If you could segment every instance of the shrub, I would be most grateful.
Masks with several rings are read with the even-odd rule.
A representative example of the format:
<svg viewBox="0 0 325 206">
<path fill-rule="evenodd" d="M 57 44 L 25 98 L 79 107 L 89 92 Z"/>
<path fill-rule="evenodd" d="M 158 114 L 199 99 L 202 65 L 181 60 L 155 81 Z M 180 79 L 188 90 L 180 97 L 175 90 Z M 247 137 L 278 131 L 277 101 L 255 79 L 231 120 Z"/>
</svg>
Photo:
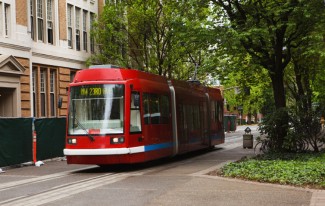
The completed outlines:
<svg viewBox="0 0 325 206">
<path fill-rule="evenodd" d="M 321 114 L 313 111 L 301 111 L 299 112 L 291 112 L 289 120 L 289 123 L 291 127 L 288 133 L 287 139 L 287 144 L 291 150 L 300 151 L 312 150 L 318 153 L 324 145 L 325 141 L 325 130 L 322 128 L 320 118 Z"/>
<path fill-rule="evenodd" d="M 281 109 L 271 114 L 265 116 L 265 117 L 259 126 L 259 130 L 262 136 L 266 138 L 268 142 L 267 147 L 267 151 L 274 152 L 303 152 L 311 150 L 317 152 L 318 152 L 324 147 L 325 141 L 325 130 L 322 126 L 320 120 L 321 114 L 310 110 L 298 112 L 294 110 Z M 284 133 L 279 133 L 279 131 L 284 131 Z M 283 139 L 280 138 L 284 135 Z"/>
<path fill-rule="evenodd" d="M 268 139 L 268 146 L 267 150 L 272 152 L 279 152 L 284 150 L 283 145 L 285 141 L 284 140 L 287 135 L 287 131 L 289 126 L 288 123 L 288 113 L 287 109 L 283 108 L 284 109 L 279 109 L 277 110 L 273 113 L 266 115 L 260 124 L 258 130 L 259 130 L 261 135 Z"/>
</svg>

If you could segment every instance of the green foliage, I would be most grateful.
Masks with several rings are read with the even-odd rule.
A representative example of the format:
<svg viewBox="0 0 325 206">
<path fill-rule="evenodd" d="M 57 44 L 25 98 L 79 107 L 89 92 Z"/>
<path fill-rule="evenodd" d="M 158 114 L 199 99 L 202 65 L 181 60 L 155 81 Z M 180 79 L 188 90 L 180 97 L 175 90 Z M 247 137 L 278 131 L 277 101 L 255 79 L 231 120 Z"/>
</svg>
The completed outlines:
<svg viewBox="0 0 325 206">
<path fill-rule="evenodd" d="M 277 148 L 273 148 L 279 151 L 284 148 L 283 144 L 288 131 L 288 114 L 284 111 L 287 106 L 288 101 L 286 91 L 294 91 L 295 87 L 297 92 L 293 93 L 296 103 L 300 102 L 304 105 L 301 110 L 311 108 L 311 88 L 314 84 L 320 86 L 318 80 L 314 82 L 315 76 L 311 73 L 319 74 L 320 64 L 322 57 L 324 46 L 318 46 L 324 44 L 323 38 L 319 38 L 324 34 L 324 2 L 317 0 L 305 0 L 295 1 L 287 0 L 265 1 L 243 1 L 235 0 L 231 1 L 217 0 L 211 0 L 213 7 L 216 14 L 212 15 L 213 20 L 220 19 L 215 21 L 215 32 L 219 34 L 222 29 L 226 35 L 220 35 L 220 39 L 216 40 L 216 48 L 224 55 L 219 55 L 217 59 L 224 58 L 225 61 L 219 60 L 215 62 L 226 62 L 227 66 L 221 67 L 224 73 L 247 71 L 255 71 L 260 74 L 265 69 L 267 70 L 273 92 L 273 101 L 264 101 L 267 102 L 274 102 L 275 109 L 279 112 L 263 122 L 264 126 L 261 130 L 270 135 L 271 140 Z M 248 55 L 251 59 L 250 64 L 245 64 L 244 58 Z M 293 65 L 294 72 L 286 72 L 287 68 Z M 248 111 L 254 101 L 249 101 L 246 104 Z M 289 79 L 293 81 L 286 83 L 286 89 L 284 82 Z M 272 110 L 272 106 L 268 105 L 268 110 Z M 314 93 L 314 99 L 319 93 Z M 258 79 L 263 82 L 266 79 Z M 267 89 L 260 93 L 265 93 Z M 319 97 L 317 101 L 321 101 Z M 302 99 L 306 101 L 299 101 Z M 289 76 L 283 76 L 289 74 Z"/>
<path fill-rule="evenodd" d="M 266 115 L 266 114 L 274 111 L 274 103 L 272 89 L 271 85 L 271 81 L 266 70 L 257 65 L 253 63 L 248 54 L 246 57 L 242 56 L 237 58 L 235 62 L 229 60 L 227 61 L 220 61 L 219 64 L 223 66 L 216 69 L 215 72 L 217 71 L 222 84 L 225 89 L 224 96 L 227 101 L 227 104 L 231 105 L 232 107 L 242 105 L 243 107 L 243 113 L 250 114 L 262 113 L 262 114 Z M 229 88 L 237 88 L 236 90 Z"/>
<path fill-rule="evenodd" d="M 272 152 L 274 151 L 279 152 L 281 152 L 285 150 L 284 145 L 285 139 L 287 136 L 287 134 L 289 126 L 289 121 L 288 110 L 285 108 L 281 108 L 283 109 L 279 109 L 274 112 L 269 114 L 264 117 L 258 129 L 260 131 L 261 135 L 266 135 L 266 136 L 269 140 L 270 144 L 269 144 L 267 149 Z M 280 133 L 280 132 L 284 132 L 285 133 Z"/>
<path fill-rule="evenodd" d="M 187 1 L 177 1 L 132 0 L 116 3 L 107 3 L 102 14 L 99 17 L 98 21 L 95 25 L 92 33 L 97 43 L 98 50 L 89 60 L 90 63 L 111 63 L 146 71 L 173 78 L 180 79 L 187 79 L 192 76 L 196 64 L 201 66 L 209 45 L 205 38 L 210 34 L 204 27 L 207 17 L 207 3 L 203 1 L 198 2 L 193 0 Z"/>
<path fill-rule="evenodd" d="M 306 186 L 316 188 L 325 188 L 325 153 L 318 153 L 282 154 L 274 153 L 261 156 L 256 157 L 258 158 L 247 159 L 237 162 L 229 163 L 222 168 L 221 175 L 228 177 L 234 177 L 263 182 L 277 183 L 301 186 Z"/>
<path fill-rule="evenodd" d="M 322 128 L 320 118 L 320 111 L 314 112 L 309 110 L 305 111 L 291 112 L 289 121 L 291 127 L 286 138 L 286 144 L 288 149 L 292 151 L 300 151 L 313 150 L 317 153 L 322 148 L 325 142 L 325 129 Z"/>
<path fill-rule="evenodd" d="M 267 146 L 267 151 L 272 152 L 276 151 L 279 152 L 304 152 L 314 150 L 312 151 L 319 152 L 323 148 L 325 141 L 325 129 L 322 128 L 320 118 L 321 120 L 320 112 L 318 111 L 304 110 L 306 111 L 287 109 L 278 110 L 265 116 L 263 120 L 258 129 L 263 137 L 263 134 L 269 143 Z M 285 137 L 283 138 L 283 142 L 282 147 L 278 147 L 280 139 L 277 128 L 279 126 L 287 129 Z"/>
</svg>

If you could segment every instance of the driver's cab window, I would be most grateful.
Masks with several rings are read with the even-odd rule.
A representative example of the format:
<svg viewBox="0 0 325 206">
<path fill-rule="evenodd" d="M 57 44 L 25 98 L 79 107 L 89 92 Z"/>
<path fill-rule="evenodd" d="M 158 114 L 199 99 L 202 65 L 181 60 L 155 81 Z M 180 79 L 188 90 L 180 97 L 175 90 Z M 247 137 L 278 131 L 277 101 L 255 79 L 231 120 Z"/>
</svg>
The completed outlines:
<svg viewBox="0 0 325 206">
<path fill-rule="evenodd" d="M 141 123 L 140 106 L 140 93 L 136 91 L 132 91 L 131 93 L 131 97 L 130 114 L 130 132 L 133 133 L 141 132 Z"/>
</svg>

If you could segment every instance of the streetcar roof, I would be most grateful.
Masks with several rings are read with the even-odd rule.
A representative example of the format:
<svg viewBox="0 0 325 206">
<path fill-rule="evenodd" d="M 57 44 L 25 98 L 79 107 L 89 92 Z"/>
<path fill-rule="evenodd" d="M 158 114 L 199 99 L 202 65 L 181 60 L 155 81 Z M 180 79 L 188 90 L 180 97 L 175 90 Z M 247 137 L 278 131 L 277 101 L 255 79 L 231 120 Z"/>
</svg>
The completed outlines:
<svg viewBox="0 0 325 206">
<path fill-rule="evenodd" d="M 123 68 L 109 68 L 104 66 L 102 67 L 98 67 L 90 69 L 86 69 L 78 71 L 74 79 L 73 83 L 83 82 L 88 81 L 120 81 L 134 79 L 145 79 L 154 81 L 159 82 L 167 82 L 167 80 L 165 77 L 140 71 L 138 70 Z"/>
</svg>

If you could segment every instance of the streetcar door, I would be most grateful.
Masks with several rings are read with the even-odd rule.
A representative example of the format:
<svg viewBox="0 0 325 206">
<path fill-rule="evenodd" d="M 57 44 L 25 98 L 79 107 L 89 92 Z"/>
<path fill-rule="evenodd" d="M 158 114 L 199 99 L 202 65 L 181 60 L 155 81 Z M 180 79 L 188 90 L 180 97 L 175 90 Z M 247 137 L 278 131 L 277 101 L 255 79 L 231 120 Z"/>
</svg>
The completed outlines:
<svg viewBox="0 0 325 206">
<path fill-rule="evenodd" d="M 140 104 L 140 93 L 137 91 L 132 91 L 131 93 L 130 114 L 130 138 L 129 143 L 130 141 L 130 147 L 134 147 L 143 146 L 144 142 L 143 143 L 142 130 L 141 123 Z"/>
<path fill-rule="evenodd" d="M 141 133 L 142 129 L 141 128 L 141 122 L 140 105 L 140 93 L 136 91 L 132 91 L 131 95 L 131 99 L 130 116 L 130 133 Z"/>
</svg>

